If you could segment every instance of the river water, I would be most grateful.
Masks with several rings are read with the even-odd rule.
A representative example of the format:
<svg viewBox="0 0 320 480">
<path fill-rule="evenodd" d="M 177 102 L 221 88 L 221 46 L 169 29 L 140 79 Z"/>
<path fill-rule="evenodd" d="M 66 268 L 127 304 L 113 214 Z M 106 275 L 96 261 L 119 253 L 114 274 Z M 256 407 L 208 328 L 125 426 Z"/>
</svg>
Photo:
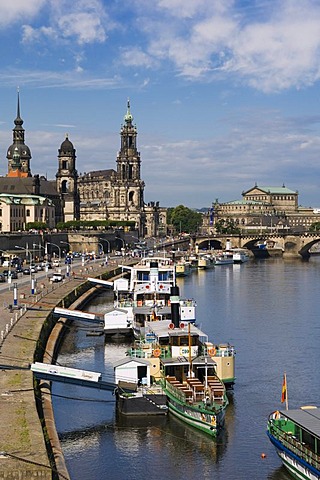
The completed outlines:
<svg viewBox="0 0 320 480">
<path fill-rule="evenodd" d="M 309 261 L 274 259 L 254 260 L 242 265 L 217 266 L 211 270 L 195 272 L 185 279 L 178 279 L 181 296 L 197 300 L 197 323 L 215 343 L 229 342 L 236 347 L 236 384 L 229 396 L 230 404 L 227 411 L 225 428 L 220 437 L 214 440 L 171 417 L 138 419 L 117 418 L 114 397 L 110 392 L 101 392 L 56 383 L 53 387 L 55 419 L 71 480 L 99 480 L 103 479 L 150 480 L 168 479 L 183 480 L 205 479 L 226 480 L 290 480 L 266 435 L 266 423 L 269 412 L 285 407 L 280 403 L 283 372 L 287 373 L 289 409 L 309 404 L 317 404 L 320 384 L 319 361 L 320 320 L 319 313 L 320 257 L 314 255 Z M 103 337 L 88 336 L 89 327 L 76 322 L 65 339 L 58 360 L 64 365 L 112 374 L 112 362 L 123 358 L 126 345 L 117 343 L 104 343 Z M 95 299 L 90 307 L 91 311 L 103 311 L 105 305 L 113 300 L 110 292 Z"/>
</svg>

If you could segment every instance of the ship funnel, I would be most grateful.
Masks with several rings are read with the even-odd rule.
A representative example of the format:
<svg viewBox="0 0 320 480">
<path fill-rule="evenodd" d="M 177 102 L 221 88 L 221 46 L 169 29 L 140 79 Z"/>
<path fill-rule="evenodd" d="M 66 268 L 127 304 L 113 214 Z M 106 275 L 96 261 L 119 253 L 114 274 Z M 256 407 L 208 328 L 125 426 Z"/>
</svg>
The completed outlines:
<svg viewBox="0 0 320 480">
<path fill-rule="evenodd" d="M 174 325 L 175 328 L 179 328 L 180 322 L 180 304 L 179 287 L 177 286 L 172 286 L 171 289 L 170 294 L 171 314 L 171 320 Z"/>
</svg>

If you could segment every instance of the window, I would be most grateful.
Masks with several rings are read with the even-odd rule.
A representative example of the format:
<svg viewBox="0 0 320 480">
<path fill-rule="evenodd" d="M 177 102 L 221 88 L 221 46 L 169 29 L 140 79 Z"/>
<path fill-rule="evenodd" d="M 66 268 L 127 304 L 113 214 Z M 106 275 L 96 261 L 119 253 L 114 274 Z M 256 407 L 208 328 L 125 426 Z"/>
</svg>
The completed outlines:
<svg viewBox="0 0 320 480">
<path fill-rule="evenodd" d="M 26 212 L 26 216 L 29 217 L 30 217 L 30 209 L 27 209 Z"/>
<path fill-rule="evenodd" d="M 61 184 L 61 192 L 63 193 L 67 193 L 68 189 L 67 188 L 67 180 L 63 180 Z"/>
</svg>

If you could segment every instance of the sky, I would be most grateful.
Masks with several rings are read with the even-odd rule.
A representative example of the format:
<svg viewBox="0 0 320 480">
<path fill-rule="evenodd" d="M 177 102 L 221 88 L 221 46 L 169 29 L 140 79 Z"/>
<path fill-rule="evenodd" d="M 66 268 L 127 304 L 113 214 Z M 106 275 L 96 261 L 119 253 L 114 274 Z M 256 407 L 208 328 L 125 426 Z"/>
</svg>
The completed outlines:
<svg viewBox="0 0 320 480">
<path fill-rule="evenodd" d="M 6 151 L 12 140 L 12 131 L 17 110 L 17 88 L 20 93 L 20 104 L 26 143 L 32 153 L 31 172 L 54 180 L 58 165 L 58 150 L 67 133 L 76 150 L 78 174 L 94 170 L 116 168 L 116 160 L 120 145 L 120 128 L 124 121 L 128 98 L 138 133 L 138 149 L 141 155 L 141 176 L 145 183 L 145 202 L 158 201 L 165 207 L 183 204 L 191 208 L 209 208 L 213 201 L 227 202 L 243 198 L 241 193 L 255 186 L 285 186 L 299 193 L 299 205 L 320 208 L 320 0 L 130 0 L 0 0 L 0 176 L 7 173 Z"/>
</svg>

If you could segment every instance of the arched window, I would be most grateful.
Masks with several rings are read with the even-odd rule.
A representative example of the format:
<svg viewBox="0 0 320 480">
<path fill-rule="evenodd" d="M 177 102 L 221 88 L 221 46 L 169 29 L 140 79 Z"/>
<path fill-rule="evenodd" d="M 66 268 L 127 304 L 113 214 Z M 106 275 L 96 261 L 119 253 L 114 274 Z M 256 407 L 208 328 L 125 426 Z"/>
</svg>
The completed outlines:
<svg viewBox="0 0 320 480">
<path fill-rule="evenodd" d="M 67 183 L 67 180 L 63 180 L 61 184 L 61 192 L 63 193 L 67 193 L 68 190 L 67 185 L 68 187 Z"/>
<path fill-rule="evenodd" d="M 135 203 L 134 202 L 134 193 L 135 192 L 131 191 L 129 193 L 129 202 Z"/>
<path fill-rule="evenodd" d="M 68 162 L 65 160 L 63 160 L 62 163 L 62 169 L 68 169 Z"/>
<path fill-rule="evenodd" d="M 27 209 L 26 212 L 26 216 L 29 217 L 30 217 L 30 209 Z"/>
</svg>

